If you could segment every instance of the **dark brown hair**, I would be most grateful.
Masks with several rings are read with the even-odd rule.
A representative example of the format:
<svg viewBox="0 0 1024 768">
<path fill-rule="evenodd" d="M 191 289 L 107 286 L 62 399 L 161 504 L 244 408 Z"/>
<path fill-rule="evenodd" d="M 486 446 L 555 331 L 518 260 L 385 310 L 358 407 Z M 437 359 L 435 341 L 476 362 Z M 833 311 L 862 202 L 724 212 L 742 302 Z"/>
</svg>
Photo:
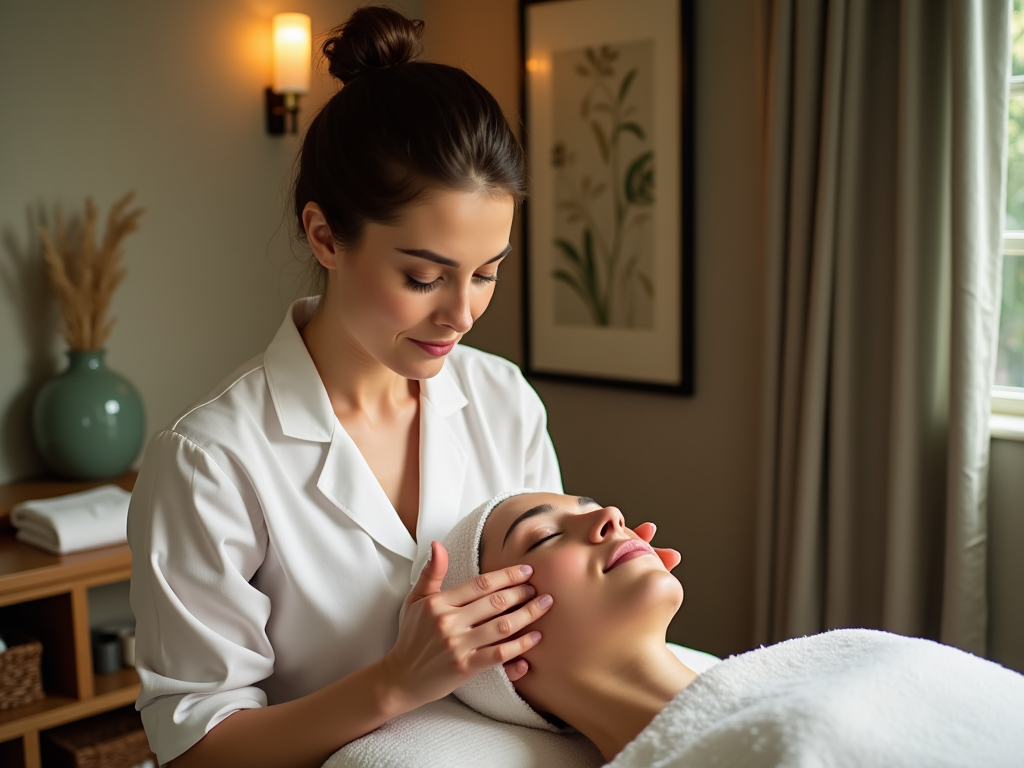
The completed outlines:
<svg viewBox="0 0 1024 768">
<path fill-rule="evenodd" d="M 526 196 L 526 165 L 524 153 L 494 97 L 466 72 L 457 68 L 420 60 L 423 23 L 386 7 L 364 7 L 356 10 L 345 23 L 331 31 L 321 50 L 329 63 L 329 72 L 344 84 L 311 122 L 303 143 L 295 187 L 295 214 L 302 234 L 302 210 L 310 200 L 320 205 L 335 240 L 345 246 L 358 245 L 367 222 L 390 224 L 399 220 L 403 208 L 430 190 L 479 191 L 508 196 L 517 204 Z"/>
</svg>

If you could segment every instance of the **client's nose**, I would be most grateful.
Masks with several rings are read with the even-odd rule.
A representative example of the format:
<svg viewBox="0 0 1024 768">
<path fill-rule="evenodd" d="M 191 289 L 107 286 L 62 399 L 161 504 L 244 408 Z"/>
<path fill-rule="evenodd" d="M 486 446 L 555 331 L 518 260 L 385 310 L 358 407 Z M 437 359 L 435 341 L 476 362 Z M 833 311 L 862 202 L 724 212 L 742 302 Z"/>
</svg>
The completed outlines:
<svg viewBox="0 0 1024 768">
<path fill-rule="evenodd" d="M 592 543 L 601 543 L 609 536 L 625 528 L 624 518 L 620 510 L 613 506 L 607 506 L 590 513 L 593 517 L 591 521 L 590 536 Z"/>
</svg>

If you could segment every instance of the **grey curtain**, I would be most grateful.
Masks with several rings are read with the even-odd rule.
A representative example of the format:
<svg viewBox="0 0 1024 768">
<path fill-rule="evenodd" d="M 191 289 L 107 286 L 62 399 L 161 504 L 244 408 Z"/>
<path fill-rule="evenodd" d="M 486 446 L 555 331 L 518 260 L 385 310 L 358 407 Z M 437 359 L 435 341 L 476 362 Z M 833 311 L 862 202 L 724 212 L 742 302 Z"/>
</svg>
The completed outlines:
<svg viewBox="0 0 1024 768">
<path fill-rule="evenodd" d="M 766 280 L 765 369 L 755 628 L 761 643 L 838 627 L 870 627 L 940 640 L 980 654 L 986 643 L 986 498 L 989 406 L 998 322 L 1009 51 L 1010 0 L 760 0 L 764 25 L 764 107 Z"/>
</svg>

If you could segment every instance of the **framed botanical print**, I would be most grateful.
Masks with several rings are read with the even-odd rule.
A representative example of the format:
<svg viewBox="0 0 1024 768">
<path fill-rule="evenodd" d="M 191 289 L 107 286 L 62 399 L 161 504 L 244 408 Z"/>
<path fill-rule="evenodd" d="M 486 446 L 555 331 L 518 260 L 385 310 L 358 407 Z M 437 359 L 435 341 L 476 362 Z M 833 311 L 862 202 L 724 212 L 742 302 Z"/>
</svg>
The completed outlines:
<svg viewBox="0 0 1024 768">
<path fill-rule="evenodd" d="M 525 303 L 526 369 L 532 375 L 598 382 L 692 394 L 694 386 L 694 352 L 692 0 L 521 0 L 524 140 L 530 164 L 530 197 L 524 209 L 526 258 Z"/>
</svg>

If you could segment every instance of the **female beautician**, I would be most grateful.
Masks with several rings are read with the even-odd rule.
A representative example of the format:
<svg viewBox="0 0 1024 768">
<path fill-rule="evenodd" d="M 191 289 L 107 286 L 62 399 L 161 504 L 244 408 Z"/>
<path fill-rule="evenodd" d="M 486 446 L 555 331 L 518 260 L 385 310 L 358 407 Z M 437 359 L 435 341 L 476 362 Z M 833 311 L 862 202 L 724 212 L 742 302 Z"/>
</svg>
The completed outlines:
<svg viewBox="0 0 1024 768">
<path fill-rule="evenodd" d="M 131 601 L 137 620 L 137 666 L 143 686 L 137 703 L 158 761 L 179 766 L 311 766 L 395 716 L 446 695 L 476 671 L 503 662 L 514 678 L 527 672 L 517 656 L 540 641 L 536 632 L 508 639 L 545 612 L 551 601 L 526 584 L 531 571 L 513 566 L 457 589 L 439 592 L 447 561 L 439 555 L 424 569 L 431 548 L 470 508 L 507 487 L 526 486 L 560 492 L 561 482 L 542 404 L 513 363 L 457 344 L 490 302 L 500 263 L 507 254 L 514 209 L 525 193 L 524 155 L 492 95 L 460 69 L 418 61 L 422 25 L 386 8 L 362 8 L 323 45 L 331 74 L 345 84 L 312 122 L 304 141 L 295 189 L 295 212 L 326 284 L 322 297 L 295 302 L 266 352 L 243 367 L 150 442 L 132 499 L 128 530 L 133 554 Z M 400 632 L 397 618 L 404 601 L 408 610 Z"/>
</svg>

